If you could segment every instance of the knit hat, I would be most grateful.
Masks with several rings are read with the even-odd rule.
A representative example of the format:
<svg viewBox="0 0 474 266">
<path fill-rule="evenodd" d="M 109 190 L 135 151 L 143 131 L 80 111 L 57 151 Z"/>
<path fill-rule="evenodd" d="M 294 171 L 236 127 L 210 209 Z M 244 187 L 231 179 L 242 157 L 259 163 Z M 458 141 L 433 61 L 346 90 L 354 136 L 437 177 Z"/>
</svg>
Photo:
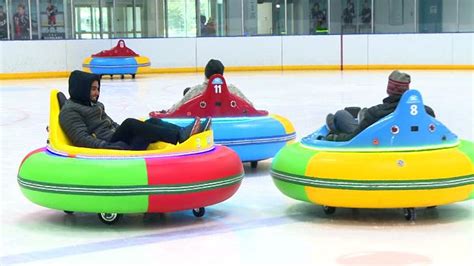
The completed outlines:
<svg viewBox="0 0 474 266">
<path fill-rule="evenodd" d="M 221 61 L 215 59 L 211 59 L 207 64 L 205 68 L 205 75 L 208 80 L 212 75 L 216 74 L 220 74 L 223 75 L 224 71 L 224 66 L 221 62 Z"/>
<path fill-rule="evenodd" d="M 406 91 L 409 89 L 409 85 L 411 81 L 410 75 L 409 75 L 405 73 L 395 70 L 390 74 L 387 87 L 387 93 L 391 96 L 397 95 L 401 95 Z"/>
</svg>

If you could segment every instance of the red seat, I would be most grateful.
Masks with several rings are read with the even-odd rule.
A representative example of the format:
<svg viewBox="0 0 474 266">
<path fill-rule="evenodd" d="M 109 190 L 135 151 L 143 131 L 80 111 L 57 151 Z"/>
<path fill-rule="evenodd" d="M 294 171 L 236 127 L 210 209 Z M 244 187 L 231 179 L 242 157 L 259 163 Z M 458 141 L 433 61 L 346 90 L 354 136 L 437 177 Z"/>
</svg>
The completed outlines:
<svg viewBox="0 0 474 266">
<path fill-rule="evenodd" d="M 127 47 L 126 46 L 124 40 L 119 40 L 116 46 L 116 47 L 113 48 L 109 50 L 105 50 L 100 52 L 96 54 L 93 54 L 92 57 L 111 57 L 115 56 L 120 57 L 118 56 L 125 57 L 123 56 L 131 57 L 140 56 L 134 52 L 134 51 Z"/>
<path fill-rule="evenodd" d="M 264 116 L 268 115 L 268 112 L 263 110 L 257 110 L 249 103 L 238 96 L 233 94 L 229 91 L 225 80 L 223 76 L 217 73 L 210 78 L 206 89 L 203 93 L 189 100 L 173 112 L 169 113 L 153 112 L 149 113 L 151 117 L 162 118 L 173 118 L 196 117 L 194 116 L 205 117 L 209 116 L 216 117 L 230 117 L 253 116 Z"/>
</svg>

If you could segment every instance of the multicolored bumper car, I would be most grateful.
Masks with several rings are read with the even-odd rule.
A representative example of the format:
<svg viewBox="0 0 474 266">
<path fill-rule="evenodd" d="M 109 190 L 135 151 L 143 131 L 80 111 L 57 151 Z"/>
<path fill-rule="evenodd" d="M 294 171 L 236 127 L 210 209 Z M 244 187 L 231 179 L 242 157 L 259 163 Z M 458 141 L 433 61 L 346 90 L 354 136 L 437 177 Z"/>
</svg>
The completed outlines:
<svg viewBox="0 0 474 266">
<path fill-rule="evenodd" d="M 58 118 L 60 107 L 57 96 L 62 94 L 52 90 L 51 97 L 51 112 L 49 126 L 49 146 L 32 151 L 23 159 L 18 174 L 18 182 L 23 193 L 28 199 L 37 204 L 48 208 L 62 210 L 68 213 L 81 212 L 97 213 L 104 223 L 113 224 L 125 213 L 164 213 L 191 209 L 196 217 L 204 216 L 204 207 L 221 202 L 231 197 L 238 189 L 244 174 L 242 164 L 237 154 L 229 148 L 222 146 L 214 146 L 212 130 L 206 131 L 192 136 L 184 143 L 175 145 L 159 142 L 150 145 L 149 149 L 144 151 L 111 150 L 107 149 L 94 149 L 72 146 L 59 125 Z"/>
<path fill-rule="evenodd" d="M 109 50 L 104 50 L 85 59 L 82 66 L 83 66 L 84 71 L 100 75 L 110 75 L 111 79 L 115 75 L 120 75 L 123 80 L 125 74 L 131 75 L 133 79 L 137 73 L 144 72 L 150 65 L 150 61 L 147 57 L 141 56 L 126 46 L 124 40 L 119 40 L 117 46 Z"/>
<path fill-rule="evenodd" d="M 355 208 L 403 208 L 407 220 L 414 220 L 416 216 L 415 208 L 448 204 L 472 198 L 474 186 L 474 143 L 466 140 L 461 140 L 441 123 L 426 113 L 420 93 L 415 90 L 409 90 L 403 96 L 395 111 L 364 130 L 352 139 L 344 142 L 324 141 L 329 129 L 325 126 L 296 143 L 283 148 L 274 158 L 271 172 L 274 182 L 280 191 L 291 198 L 323 205 L 325 213 L 332 214 L 336 207 Z"/>
<path fill-rule="evenodd" d="M 190 122 L 192 118 L 196 116 L 203 117 L 212 116 L 215 143 L 224 145 L 231 148 L 237 152 L 243 162 L 250 162 L 254 169 L 257 165 L 258 161 L 271 158 L 284 146 L 295 139 L 296 135 L 294 128 L 290 121 L 283 117 L 278 115 L 268 113 L 267 111 L 257 110 L 250 104 L 238 96 L 229 92 L 225 79 L 222 75 L 217 74 L 212 76 L 209 80 L 207 89 L 201 94 L 190 100 L 177 109 L 173 112 L 151 112 L 149 117 L 161 118 L 166 121 L 180 125 L 185 125 Z"/>
</svg>

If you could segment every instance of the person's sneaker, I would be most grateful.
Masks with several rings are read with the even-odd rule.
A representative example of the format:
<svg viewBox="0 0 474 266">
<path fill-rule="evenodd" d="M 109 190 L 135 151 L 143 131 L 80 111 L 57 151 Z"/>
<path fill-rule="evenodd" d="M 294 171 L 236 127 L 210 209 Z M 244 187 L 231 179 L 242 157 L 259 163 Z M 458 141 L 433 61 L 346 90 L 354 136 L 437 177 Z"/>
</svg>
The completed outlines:
<svg viewBox="0 0 474 266">
<path fill-rule="evenodd" d="M 200 128 L 201 126 L 201 131 L 199 132 L 203 132 L 209 130 L 211 127 L 212 122 L 212 118 L 211 117 L 207 117 L 203 122 L 201 122 Z"/>
<path fill-rule="evenodd" d="M 200 128 L 200 118 L 198 117 L 196 117 L 194 121 L 192 123 L 185 127 L 181 128 L 179 135 L 179 143 L 183 143 L 184 142 L 191 136 L 199 132 Z"/>
<path fill-rule="evenodd" d="M 191 136 L 200 132 L 201 132 L 201 121 L 199 117 L 196 117 L 193 124 L 190 134 L 190 136 Z"/>
<path fill-rule="evenodd" d="M 192 88 L 188 87 L 184 89 L 183 92 L 183 96 L 185 96 L 187 92 Z"/>
</svg>

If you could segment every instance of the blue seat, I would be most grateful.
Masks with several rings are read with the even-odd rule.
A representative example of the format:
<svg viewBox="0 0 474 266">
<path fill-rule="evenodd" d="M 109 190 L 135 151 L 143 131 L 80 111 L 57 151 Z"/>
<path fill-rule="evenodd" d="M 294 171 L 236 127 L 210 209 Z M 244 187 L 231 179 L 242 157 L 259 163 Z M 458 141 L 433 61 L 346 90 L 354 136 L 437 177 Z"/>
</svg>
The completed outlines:
<svg viewBox="0 0 474 266">
<path fill-rule="evenodd" d="M 439 121 L 426 113 L 420 92 L 416 90 L 409 90 L 403 94 L 395 111 L 365 129 L 350 140 L 342 142 L 327 141 L 322 138 L 329 133 L 325 125 L 312 134 L 302 139 L 301 144 L 321 148 L 348 150 L 415 150 L 430 149 L 456 146 L 459 142 L 458 137 Z"/>
</svg>

